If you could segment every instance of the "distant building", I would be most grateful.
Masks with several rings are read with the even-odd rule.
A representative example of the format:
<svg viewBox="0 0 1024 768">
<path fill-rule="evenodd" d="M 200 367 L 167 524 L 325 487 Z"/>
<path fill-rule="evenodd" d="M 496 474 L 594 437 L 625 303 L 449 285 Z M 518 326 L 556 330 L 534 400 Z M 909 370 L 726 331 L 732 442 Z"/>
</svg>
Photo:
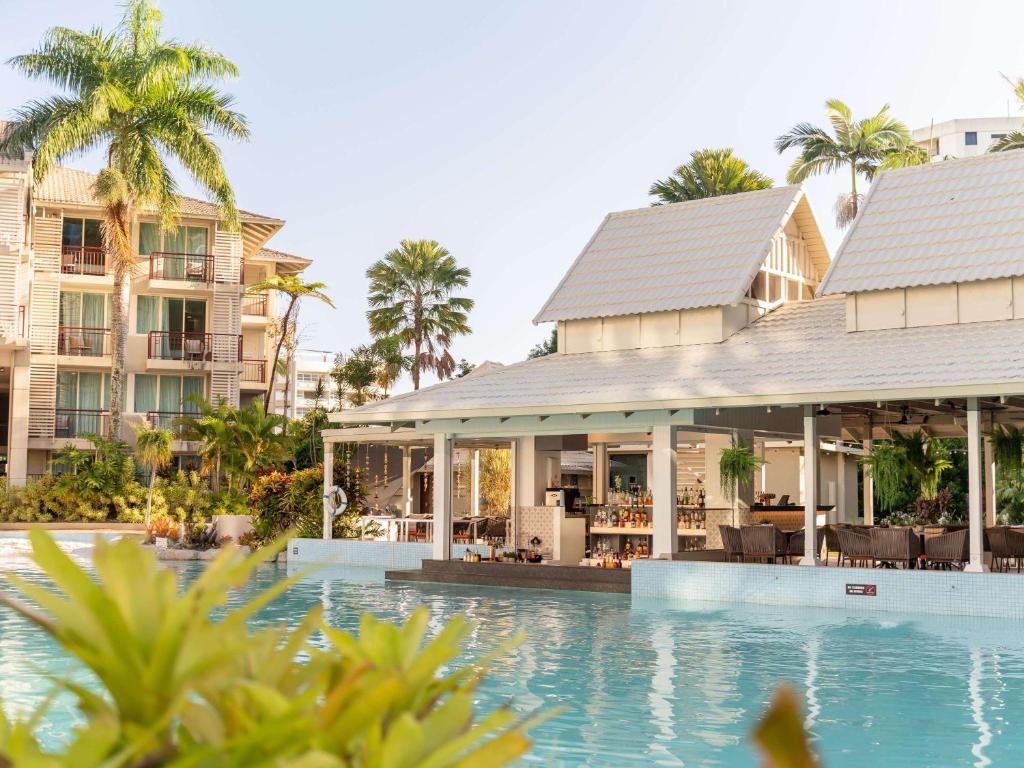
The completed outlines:
<svg viewBox="0 0 1024 768">
<path fill-rule="evenodd" d="M 927 150 L 933 161 L 939 161 L 945 158 L 965 158 L 984 154 L 993 143 L 1011 131 L 1024 129 L 1024 115 L 1014 117 L 964 118 L 945 121 L 914 130 L 912 134 L 914 142 Z"/>
<path fill-rule="evenodd" d="M 334 367 L 336 356 L 335 352 L 320 350 L 300 349 L 296 352 L 288 373 L 288 386 L 285 388 L 285 377 L 280 374 L 276 377 L 272 410 L 276 413 L 283 414 L 293 419 L 301 419 L 318 404 L 317 393 L 318 384 L 322 382 L 323 387 L 319 405 L 330 410 L 339 407 L 336 388 L 330 377 L 330 372 Z"/>
</svg>

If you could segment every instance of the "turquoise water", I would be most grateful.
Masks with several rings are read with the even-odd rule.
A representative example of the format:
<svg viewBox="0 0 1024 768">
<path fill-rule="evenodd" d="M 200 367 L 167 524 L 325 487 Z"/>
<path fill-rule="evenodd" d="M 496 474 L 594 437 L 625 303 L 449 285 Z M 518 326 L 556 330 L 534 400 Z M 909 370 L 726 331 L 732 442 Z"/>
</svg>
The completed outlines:
<svg viewBox="0 0 1024 768">
<path fill-rule="evenodd" d="M 522 711 L 563 705 L 567 711 L 535 732 L 536 745 L 526 763 L 548 766 L 754 766 L 757 762 L 747 736 L 780 680 L 790 681 L 799 693 L 816 746 L 829 766 L 954 766 L 1018 765 L 1024 738 L 1024 626 L 1015 622 L 931 618 L 901 620 L 844 616 L 832 611 L 756 610 L 631 602 L 627 596 L 423 585 L 384 585 L 380 571 L 326 570 L 302 582 L 260 614 L 259 621 L 294 623 L 310 606 L 321 603 L 331 624 L 354 629 L 362 610 L 399 620 L 420 604 L 429 607 L 436 628 L 458 611 L 479 621 L 467 652 L 480 653 L 521 628 L 528 632 L 527 642 L 497 666 L 481 692 L 481 706 L 509 701 Z M 55 644 L 8 611 L 0 608 L 0 684 L 7 709 L 22 711 L 40 701 L 49 687 L 42 673 L 73 669 Z M 39 579 L 22 538 L 0 536 L 0 568 Z M 45 724 L 46 739 L 57 743 L 76 717 L 68 701 L 60 700 Z M 267 566 L 241 595 L 280 578 L 284 570 Z M 91 546 L 80 538 L 62 544 L 85 563 Z M 196 574 L 194 564 L 178 567 L 184 580 Z"/>
</svg>

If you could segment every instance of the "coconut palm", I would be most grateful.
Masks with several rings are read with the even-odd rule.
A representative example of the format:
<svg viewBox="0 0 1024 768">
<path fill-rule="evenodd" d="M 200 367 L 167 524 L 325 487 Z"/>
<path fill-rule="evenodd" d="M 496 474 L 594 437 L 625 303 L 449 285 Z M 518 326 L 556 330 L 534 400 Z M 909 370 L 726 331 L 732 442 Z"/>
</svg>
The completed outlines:
<svg viewBox="0 0 1024 768">
<path fill-rule="evenodd" d="M 659 199 L 652 206 L 732 194 L 770 188 L 774 181 L 752 168 L 742 159 L 734 155 L 731 148 L 706 148 L 692 152 L 688 161 L 679 167 L 665 180 L 656 181 L 651 187 L 648 194 Z"/>
<path fill-rule="evenodd" d="M 144 210 L 157 213 L 163 229 L 172 228 L 179 220 L 178 188 L 168 163 L 177 163 L 220 205 L 225 226 L 237 229 L 238 219 L 234 196 L 213 138 L 217 133 L 235 139 L 247 139 L 248 131 L 244 117 L 232 109 L 233 99 L 217 90 L 212 83 L 238 74 L 233 62 L 204 46 L 161 39 L 162 15 L 149 0 L 128 0 L 121 23 L 109 33 L 97 28 L 84 32 L 62 27 L 51 28 L 35 52 L 10 59 L 11 65 L 29 77 L 49 81 L 66 93 L 32 101 L 16 111 L 13 126 L 0 144 L 0 152 L 32 151 L 34 180 L 40 183 L 59 162 L 90 150 L 102 149 L 106 164 L 97 177 L 94 192 L 104 208 L 103 239 L 114 277 L 111 329 L 112 356 L 109 434 L 117 437 L 121 427 L 130 282 L 136 268 L 130 228 L 135 211 Z"/>
<path fill-rule="evenodd" d="M 327 285 L 319 281 L 305 282 L 298 276 L 274 275 L 265 280 L 248 287 L 247 293 L 258 294 L 274 291 L 288 295 L 288 305 L 280 321 L 280 330 L 273 360 L 270 370 L 276 372 L 278 368 L 282 347 L 289 334 L 293 334 L 299 305 L 303 298 L 314 298 L 333 308 L 334 304 L 325 292 Z M 264 412 L 269 412 L 274 388 L 275 375 L 268 387 L 264 401 Z"/>
<path fill-rule="evenodd" d="M 370 286 L 368 301 L 371 308 L 367 313 L 371 333 L 377 338 L 392 336 L 398 339 L 403 350 L 412 349 L 412 356 L 409 368 L 415 390 L 419 390 L 422 372 L 428 371 L 443 379 L 452 376 L 456 362 L 448 350 L 455 336 L 471 333 L 467 315 L 475 303 L 471 299 L 452 295 L 459 289 L 467 286 L 471 274 L 469 268 L 459 267 L 453 256 L 435 240 L 403 240 L 398 248 L 390 251 L 367 270 Z"/>
<path fill-rule="evenodd" d="M 889 108 L 886 104 L 873 116 L 857 121 L 848 106 L 840 100 L 831 99 L 826 102 L 826 115 L 831 123 L 832 132 L 809 123 L 799 123 L 775 140 L 775 147 L 780 154 L 792 148 L 800 150 L 789 169 L 786 180 L 790 183 L 799 183 L 812 176 L 848 168 L 851 182 L 850 192 L 839 196 L 835 206 L 836 224 L 842 228 L 852 222 L 858 211 L 863 196 L 856 190 L 859 175 L 870 181 L 880 168 L 920 164 L 928 161 L 926 152 L 914 144 L 906 125 L 889 114 Z"/>
<path fill-rule="evenodd" d="M 170 464 L 173 458 L 172 450 L 173 434 L 170 429 L 158 427 L 144 427 L 136 430 L 136 456 L 139 463 L 149 471 L 149 480 L 145 523 L 149 523 L 151 518 L 152 500 L 157 472 Z"/>
<path fill-rule="evenodd" d="M 989 148 L 988 152 L 998 152 L 1019 149 L 1024 149 L 1024 130 L 1017 129 L 1008 132 L 1001 138 L 996 140 Z M 1014 95 L 1020 104 L 1022 109 L 1024 109 L 1024 78 L 1020 77 L 1013 79 L 1005 75 L 1002 75 L 1013 91 Z"/>
</svg>

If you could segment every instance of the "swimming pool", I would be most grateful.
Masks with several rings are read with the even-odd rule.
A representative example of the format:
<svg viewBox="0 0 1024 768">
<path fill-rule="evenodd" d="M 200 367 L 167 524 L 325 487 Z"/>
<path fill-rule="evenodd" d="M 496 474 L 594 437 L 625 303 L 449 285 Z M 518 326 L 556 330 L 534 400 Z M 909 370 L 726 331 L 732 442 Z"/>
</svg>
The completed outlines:
<svg viewBox="0 0 1024 768">
<path fill-rule="evenodd" d="M 754 766 L 747 734 L 780 680 L 791 681 L 802 697 L 808 726 L 828 766 L 974 766 L 1015 764 L 1024 742 L 1024 629 L 1019 622 L 929 617 L 908 620 L 844 615 L 830 610 L 740 609 L 633 601 L 628 596 L 424 585 L 384 585 L 381 571 L 331 569 L 307 578 L 260 614 L 259 621 L 293 622 L 315 603 L 322 604 L 330 623 L 353 630 L 362 610 L 399 620 L 420 604 L 429 607 L 435 628 L 459 610 L 479 621 L 468 652 L 479 653 L 522 628 L 529 633 L 525 645 L 499 663 L 480 693 L 484 704 L 511 701 L 521 710 L 562 705 L 569 709 L 533 733 L 537 744 L 526 763 L 549 766 L 616 765 L 703 766 Z M 22 710 L 39 701 L 49 687 L 41 672 L 69 669 L 69 662 L 51 640 L 0 607 L 0 677 L 6 708 Z M 0 568 L 39 580 L 23 537 L 0 537 Z M 44 726 L 48 741 L 59 740 L 75 716 L 67 701 L 59 701 Z M 62 545 L 85 563 L 91 548 L 87 539 L 66 539 Z M 281 577 L 283 570 L 267 566 L 245 593 Z M 198 572 L 194 562 L 176 566 L 185 580 Z"/>
</svg>

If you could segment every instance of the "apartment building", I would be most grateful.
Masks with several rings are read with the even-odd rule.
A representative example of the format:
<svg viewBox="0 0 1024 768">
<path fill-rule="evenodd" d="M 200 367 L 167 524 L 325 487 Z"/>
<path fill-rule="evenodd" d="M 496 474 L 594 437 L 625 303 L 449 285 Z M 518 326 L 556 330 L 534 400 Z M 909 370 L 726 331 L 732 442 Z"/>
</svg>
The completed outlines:
<svg viewBox="0 0 1024 768">
<path fill-rule="evenodd" d="M 986 153 L 991 145 L 1011 131 L 1024 129 L 1024 117 L 965 118 L 955 119 L 934 124 L 911 131 L 914 142 L 926 149 L 933 161 L 939 161 L 945 158 L 963 158 L 976 156 Z"/>
<path fill-rule="evenodd" d="M 279 373 L 271 409 L 292 419 L 301 419 L 318 405 L 329 410 L 337 409 L 340 405 L 337 395 L 337 389 L 330 377 L 330 372 L 334 368 L 337 354 L 327 350 L 297 349 L 288 370 L 287 379 Z M 322 385 L 322 397 L 317 397 L 319 385 Z"/>
<path fill-rule="evenodd" d="M 106 432 L 110 397 L 112 274 L 101 236 L 102 211 L 93 191 L 94 173 L 56 167 L 38 186 L 31 183 L 31 156 L 0 158 L 0 463 L 13 484 L 47 471 L 53 453 L 68 444 L 89 447 L 82 435 Z M 131 442 L 135 426 L 144 422 L 171 427 L 178 416 L 193 409 L 189 395 L 243 406 L 265 392 L 270 383 L 268 321 L 275 313 L 275 295 L 248 295 L 245 288 L 274 274 L 298 274 L 311 261 L 265 247 L 285 223 L 280 219 L 242 211 L 240 232 L 222 228 L 216 204 L 182 196 L 179 229 L 162 233 L 153 212 L 140 210 L 131 223 L 137 269 L 132 282 L 128 324 L 123 438 Z M 196 446 L 176 439 L 173 451 L 182 458 L 194 453 Z"/>
</svg>

